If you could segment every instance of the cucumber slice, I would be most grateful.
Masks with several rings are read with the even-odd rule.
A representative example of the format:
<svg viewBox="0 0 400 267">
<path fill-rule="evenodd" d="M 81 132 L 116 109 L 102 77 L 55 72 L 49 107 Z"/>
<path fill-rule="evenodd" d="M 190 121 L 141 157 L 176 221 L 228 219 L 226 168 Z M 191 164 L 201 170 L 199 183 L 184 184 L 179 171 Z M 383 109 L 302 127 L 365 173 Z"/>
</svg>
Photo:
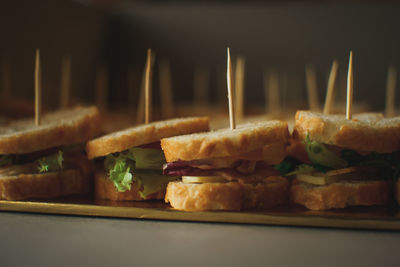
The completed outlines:
<svg viewBox="0 0 400 267">
<path fill-rule="evenodd" d="M 308 183 L 316 185 L 324 185 L 330 183 L 336 182 L 336 181 L 340 180 L 335 177 L 331 176 L 332 177 L 322 175 L 322 176 L 314 174 L 297 174 L 296 177 L 297 180 Z"/>
<path fill-rule="evenodd" d="M 349 180 L 358 180 L 366 176 L 362 174 L 359 169 L 355 167 L 346 168 L 330 171 L 326 173 L 319 172 L 311 173 L 301 173 L 296 175 L 296 179 L 300 181 L 316 185 L 324 185 L 340 181 Z"/>
<path fill-rule="evenodd" d="M 228 181 L 224 178 L 220 176 L 182 176 L 182 181 L 185 183 L 224 183 Z"/>
</svg>

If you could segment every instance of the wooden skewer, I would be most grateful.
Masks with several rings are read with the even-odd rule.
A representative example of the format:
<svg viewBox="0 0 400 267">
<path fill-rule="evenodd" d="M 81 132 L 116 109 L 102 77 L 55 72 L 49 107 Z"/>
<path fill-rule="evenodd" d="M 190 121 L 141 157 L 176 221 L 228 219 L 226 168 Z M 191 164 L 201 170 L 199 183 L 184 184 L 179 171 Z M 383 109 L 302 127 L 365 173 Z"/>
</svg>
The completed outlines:
<svg viewBox="0 0 400 267">
<path fill-rule="evenodd" d="M 40 50 L 36 48 L 35 68 L 35 117 L 35 125 L 39 127 L 41 120 L 41 77 L 40 58 Z"/>
<path fill-rule="evenodd" d="M 315 111 L 319 109 L 318 105 L 317 86 L 315 70 L 310 66 L 306 66 L 306 82 L 308 93 L 308 100 L 309 106 L 311 111 Z"/>
<path fill-rule="evenodd" d="M 351 120 L 352 116 L 352 111 L 353 91 L 353 76 L 352 55 L 352 51 L 350 51 L 349 62 L 348 70 L 347 83 L 347 89 L 346 108 L 346 118 L 347 120 Z"/>
<path fill-rule="evenodd" d="M 395 114 L 395 92 L 397 77 L 397 72 L 395 67 L 393 66 L 389 66 L 388 70 L 387 81 L 386 96 L 385 115 L 388 117 L 393 117 Z"/>
<path fill-rule="evenodd" d="M 236 61 L 235 80 L 235 96 L 236 104 L 235 102 L 236 111 L 236 115 L 239 121 L 243 120 L 244 114 L 244 86 L 245 66 L 245 61 L 244 57 L 239 56 Z"/>
<path fill-rule="evenodd" d="M 236 127 L 235 117 L 234 100 L 233 92 L 232 87 L 233 87 L 232 82 L 233 82 L 232 77 L 232 70 L 231 61 L 230 50 L 228 46 L 227 51 L 227 84 L 228 94 L 229 108 L 230 126 L 231 130 L 234 130 Z"/>
<path fill-rule="evenodd" d="M 272 71 L 268 72 L 264 72 L 264 88 L 266 100 L 265 102 L 268 103 L 266 108 L 266 112 L 270 114 L 276 114 L 280 112 L 280 103 L 279 88 L 279 84 L 278 75 L 275 71 Z"/>
<path fill-rule="evenodd" d="M 334 87 L 337 74 L 338 66 L 338 64 L 336 60 L 334 60 L 332 64 L 332 65 L 328 80 L 327 90 L 324 107 L 323 113 L 325 114 L 329 114 L 331 110 L 332 105 L 334 96 Z"/>
<path fill-rule="evenodd" d="M 7 101 L 10 98 L 11 94 L 11 86 L 10 71 L 9 66 L 8 64 L 4 62 L 2 68 L 2 99 L 3 101 Z"/>
<path fill-rule="evenodd" d="M 163 60 L 159 62 L 159 69 L 160 91 L 161 101 L 162 113 L 165 118 L 171 118 L 173 115 L 173 94 L 172 89 L 171 70 L 170 65 L 168 61 Z"/>
<path fill-rule="evenodd" d="M 145 123 L 148 124 L 151 120 L 151 85 L 150 81 L 151 77 L 151 65 L 152 61 L 151 57 L 152 57 L 151 53 L 151 49 L 148 49 L 147 52 L 147 57 L 145 75 Z"/>
<path fill-rule="evenodd" d="M 194 96 L 195 104 L 197 107 L 206 105 L 208 102 L 208 98 L 209 98 L 208 94 L 209 86 L 209 70 L 203 67 L 198 67 L 195 69 L 194 76 Z"/>
<path fill-rule="evenodd" d="M 100 108 L 98 109 L 103 110 L 103 111 L 107 109 L 107 97 L 108 77 L 108 71 L 106 66 L 104 65 L 100 65 L 102 66 L 98 66 L 96 76 L 96 105 Z"/>
<path fill-rule="evenodd" d="M 64 109 L 68 107 L 70 103 L 70 99 L 71 75 L 71 59 L 69 55 L 66 56 L 64 56 L 62 61 L 61 80 L 60 101 L 60 106 L 63 110 Z"/>
</svg>

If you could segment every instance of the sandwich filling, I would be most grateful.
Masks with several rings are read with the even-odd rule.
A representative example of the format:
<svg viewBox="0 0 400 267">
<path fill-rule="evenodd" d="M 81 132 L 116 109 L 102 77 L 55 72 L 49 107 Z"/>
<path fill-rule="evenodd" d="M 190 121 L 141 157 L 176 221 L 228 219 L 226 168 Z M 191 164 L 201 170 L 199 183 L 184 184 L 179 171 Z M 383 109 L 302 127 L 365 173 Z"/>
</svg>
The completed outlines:
<svg viewBox="0 0 400 267">
<path fill-rule="evenodd" d="M 134 147 L 124 151 L 108 155 L 104 160 L 104 167 L 107 173 L 107 177 L 112 181 L 115 187 L 118 192 L 124 192 L 130 190 L 133 182 L 135 182 L 140 189 L 139 193 L 142 198 L 145 198 L 150 195 L 166 188 L 166 185 L 171 181 L 177 178 L 163 175 L 162 168 L 166 161 L 159 143 L 156 143 L 139 147 Z"/>
<path fill-rule="evenodd" d="M 22 154 L 0 155 L 0 175 L 4 177 L 7 176 L 11 176 L 21 174 L 36 174 L 60 171 L 64 169 L 69 169 L 77 167 L 81 167 L 80 161 L 84 158 L 82 146 L 71 146 L 67 147 L 63 147 L 45 150 L 45 151 L 36 152 L 28 154 Z"/>
<path fill-rule="evenodd" d="M 308 135 L 303 143 L 308 157 L 307 163 L 301 163 L 295 160 L 287 159 L 276 167 L 282 175 L 293 176 L 300 181 L 316 185 L 323 185 L 341 181 L 358 180 L 382 180 L 397 179 L 400 174 L 400 150 L 392 153 L 381 154 L 373 152 L 355 151 L 325 144 L 310 140 Z"/>
<path fill-rule="evenodd" d="M 170 176 L 178 176 L 182 177 L 182 181 L 186 183 L 216 183 L 236 181 L 244 183 L 256 183 L 261 181 L 270 176 L 280 175 L 279 173 L 272 165 L 280 163 L 286 155 L 285 144 L 283 143 L 276 143 L 278 144 L 268 145 L 250 152 L 240 155 L 231 157 L 211 158 L 188 161 L 177 161 L 168 163 L 164 165 L 164 174 Z"/>
</svg>

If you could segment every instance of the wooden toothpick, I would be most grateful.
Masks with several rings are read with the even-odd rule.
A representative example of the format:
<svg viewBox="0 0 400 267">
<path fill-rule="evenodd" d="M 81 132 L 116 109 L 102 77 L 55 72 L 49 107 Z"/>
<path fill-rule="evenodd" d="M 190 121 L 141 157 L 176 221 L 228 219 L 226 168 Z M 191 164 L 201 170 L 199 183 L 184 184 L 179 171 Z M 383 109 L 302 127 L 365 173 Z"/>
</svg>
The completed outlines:
<svg viewBox="0 0 400 267">
<path fill-rule="evenodd" d="M 388 70 L 387 79 L 386 95 L 385 110 L 385 114 L 387 117 L 391 117 L 395 116 L 395 92 L 397 77 L 397 72 L 395 67 L 393 66 L 389 66 Z"/>
<path fill-rule="evenodd" d="M 150 82 L 151 76 L 151 67 L 152 61 L 151 57 L 152 57 L 151 53 L 151 49 L 147 49 L 147 56 L 145 74 L 145 123 L 148 124 L 151 120 L 151 80 Z"/>
<path fill-rule="evenodd" d="M 163 117 L 166 118 L 171 118 L 173 115 L 173 97 L 172 86 L 171 71 L 170 64 L 169 62 L 165 60 L 161 60 L 159 63 L 159 70 L 160 90 L 161 104 Z"/>
<path fill-rule="evenodd" d="M 268 103 L 266 108 L 266 112 L 270 114 L 276 114 L 280 112 L 280 104 L 279 85 L 279 81 L 277 72 L 273 71 L 267 71 L 269 72 L 264 72 L 264 90 L 266 99 L 264 103 Z"/>
<path fill-rule="evenodd" d="M 314 68 L 310 66 L 306 66 L 306 82 L 308 93 L 308 99 L 309 107 L 311 111 L 316 111 L 319 109 L 318 105 L 318 101 L 317 88 L 316 76 Z"/>
<path fill-rule="evenodd" d="M 325 114 L 329 114 L 331 110 L 332 105 L 334 96 L 334 89 L 336 77 L 337 76 L 338 64 L 336 60 L 334 60 L 332 64 L 332 65 L 328 80 L 327 90 L 324 107 L 323 113 Z"/>
<path fill-rule="evenodd" d="M 236 114 L 240 122 L 243 119 L 244 115 L 244 85 L 245 65 L 245 61 L 244 57 L 239 56 L 236 61 L 235 80 L 235 98 L 236 102 L 235 104 L 236 110 Z"/>
<path fill-rule="evenodd" d="M 236 127 L 235 118 L 234 99 L 232 88 L 233 87 L 232 82 L 232 70 L 231 61 L 230 50 L 228 46 L 227 51 L 227 82 L 228 96 L 229 108 L 230 126 L 231 130 L 235 129 Z"/>
<path fill-rule="evenodd" d="M 352 111 L 353 91 L 353 76 L 352 55 L 352 51 L 350 51 L 349 62 L 348 68 L 347 85 L 347 89 L 346 108 L 346 118 L 347 120 L 351 120 L 352 116 Z"/>
<path fill-rule="evenodd" d="M 69 55 L 63 57 L 62 61 L 61 80 L 60 101 L 60 106 L 63 110 L 64 109 L 68 107 L 70 103 L 70 99 L 71 73 L 71 60 Z"/>
<path fill-rule="evenodd" d="M 107 98 L 108 78 L 108 71 L 106 65 L 101 65 L 97 67 L 96 78 L 96 104 L 100 110 L 106 111 L 107 107 Z"/>
<path fill-rule="evenodd" d="M 11 86 L 10 71 L 9 64 L 3 62 L 2 69 L 2 86 L 1 91 L 2 89 L 2 95 L 1 97 L 3 101 L 7 101 L 10 98 L 11 94 Z"/>
<path fill-rule="evenodd" d="M 35 68 L 35 78 L 34 76 L 35 84 L 35 125 L 38 126 L 40 125 L 41 117 L 41 76 L 40 57 L 40 50 L 36 48 Z"/>
</svg>

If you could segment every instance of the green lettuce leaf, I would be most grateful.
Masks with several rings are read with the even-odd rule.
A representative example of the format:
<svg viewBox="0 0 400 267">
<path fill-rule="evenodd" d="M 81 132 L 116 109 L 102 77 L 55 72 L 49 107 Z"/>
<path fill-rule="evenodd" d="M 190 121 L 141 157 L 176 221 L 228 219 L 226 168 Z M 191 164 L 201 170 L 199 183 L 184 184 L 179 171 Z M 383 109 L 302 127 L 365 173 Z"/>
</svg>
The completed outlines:
<svg viewBox="0 0 400 267">
<path fill-rule="evenodd" d="M 384 179 L 398 179 L 400 174 L 400 150 L 392 153 L 386 153 L 382 154 L 376 153 L 371 153 L 365 156 L 361 155 L 355 151 L 351 150 L 343 150 L 341 153 L 343 158 L 348 161 L 351 166 L 364 166 L 373 167 L 379 169 L 380 176 Z"/>
<path fill-rule="evenodd" d="M 301 162 L 291 157 L 286 157 L 282 162 L 274 166 L 275 169 L 279 171 L 282 176 L 286 175 L 291 172 L 294 171 L 297 165 L 301 164 Z"/>
<path fill-rule="evenodd" d="M 400 175 L 400 150 L 392 153 L 385 153 L 381 154 L 377 153 L 370 153 L 366 155 L 362 155 L 356 151 L 348 149 L 343 149 L 339 156 L 335 153 L 331 151 L 323 144 L 310 140 L 308 134 L 304 142 L 306 146 L 306 150 L 312 163 L 312 167 L 317 171 L 326 172 L 332 169 L 338 169 L 353 166 L 360 166 L 373 167 L 379 169 L 380 176 L 376 178 L 385 179 L 398 179 Z M 291 173 L 297 172 L 295 171 Z"/>
<path fill-rule="evenodd" d="M 169 182 L 177 179 L 176 177 L 172 177 L 168 176 L 162 174 L 162 172 L 149 171 L 147 172 L 141 171 L 133 174 L 133 178 L 138 184 L 142 189 L 139 193 L 142 198 L 146 198 L 147 196 L 157 192 L 166 188 L 166 187 Z"/>
<path fill-rule="evenodd" d="M 37 166 L 40 173 L 52 171 L 57 171 L 62 169 L 63 167 L 63 153 L 62 151 L 58 151 L 58 152 L 53 154 L 49 156 L 44 157 L 38 160 L 37 161 L 38 166 Z"/>
<path fill-rule="evenodd" d="M 132 176 L 131 171 L 134 167 L 135 162 L 127 154 L 121 153 L 116 156 L 112 155 L 108 155 L 105 160 L 104 165 L 105 163 L 105 168 L 108 172 L 108 177 L 113 183 L 118 192 L 124 192 L 131 189 L 132 180 Z"/>
<path fill-rule="evenodd" d="M 161 150 L 154 149 L 140 148 L 135 147 L 117 154 L 107 156 L 104 162 L 105 169 L 108 171 L 108 177 L 113 183 L 118 192 L 124 192 L 131 189 L 132 182 L 136 182 L 138 186 L 142 189 L 139 193 L 143 198 L 166 187 L 167 183 L 177 178 L 166 176 L 162 174 L 162 167 L 165 162 L 164 156 Z"/>
<path fill-rule="evenodd" d="M 162 151 L 157 149 L 153 149 L 143 148 L 134 147 L 134 148 L 129 149 L 129 153 L 131 154 L 132 158 L 135 162 L 135 165 L 136 169 L 149 169 L 160 170 L 165 162 L 165 158 Z"/>
<path fill-rule="evenodd" d="M 0 158 L 0 167 L 6 166 L 12 164 L 13 164 L 14 158 L 14 156 L 12 155 L 1 155 Z"/>
<path fill-rule="evenodd" d="M 348 165 L 347 161 L 343 159 L 339 156 L 333 152 L 326 148 L 327 147 L 323 144 L 315 141 L 311 141 L 308 135 L 307 136 L 304 142 L 306 149 L 309 158 L 313 164 L 314 165 L 319 165 L 322 167 L 326 167 L 334 169 L 338 169 L 347 167 Z"/>
</svg>

